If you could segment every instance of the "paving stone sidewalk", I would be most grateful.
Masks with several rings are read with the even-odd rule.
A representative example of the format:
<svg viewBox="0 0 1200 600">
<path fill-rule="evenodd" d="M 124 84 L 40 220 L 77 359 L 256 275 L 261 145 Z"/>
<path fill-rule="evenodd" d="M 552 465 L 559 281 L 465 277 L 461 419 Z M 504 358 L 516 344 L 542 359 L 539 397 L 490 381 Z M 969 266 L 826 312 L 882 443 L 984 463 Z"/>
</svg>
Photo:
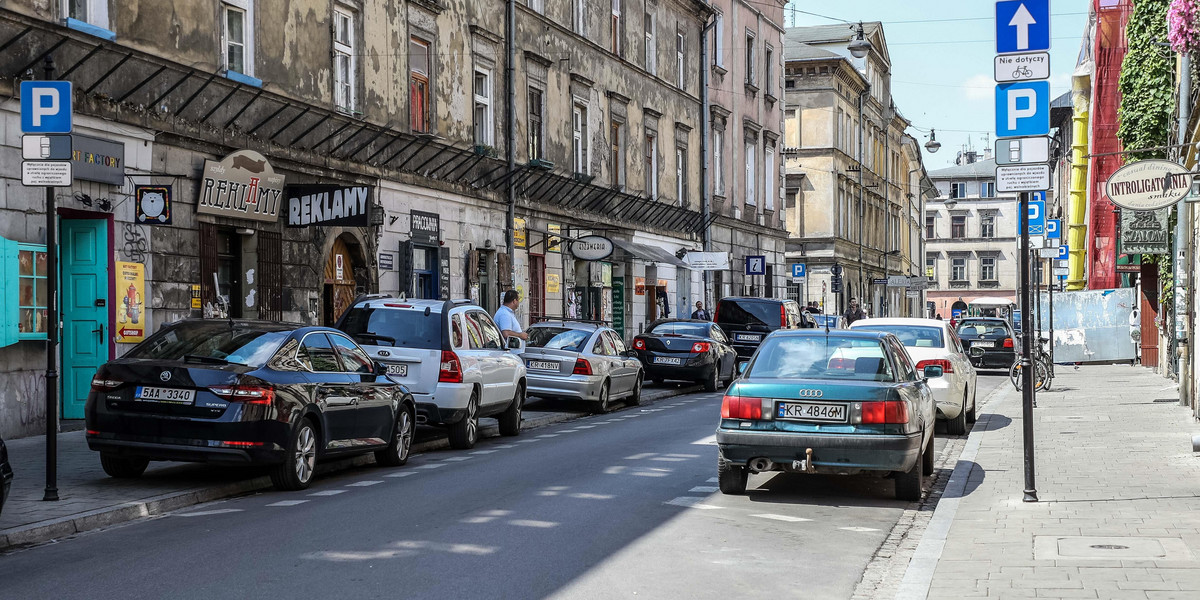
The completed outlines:
<svg viewBox="0 0 1200 600">
<path fill-rule="evenodd" d="M 45 438 L 41 436 L 6 441 L 15 474 L 11 494 L 0 516 L 0 552 L 11 547 L 39 543 L 204 502 L 270 488 L 270 480 L 262 469 L 165 462 L 153 462 L 143 476 L 135 481 L 109 478 L 102 470 L 97 453 L 88 449 L 83 430 L 58 435 L 57 483 L 61 499 L 56 502 L 42 501 L 45 483 Z M 522 429 L 530 429 L 589 415 L 588 406 L 578 402 L 556 402 L 531 398 L 525 409 Z M 643 405 L 699 390 L 701 386 L 669 382 L 643 389 Z M 449 447 L 443 429 L 418 428 L 413 452 L 426 452 Z M 373 464 L 373 458 L 368 455 L 319 465 L 318 474 Z M 484 419 L 484 438 L 497 435 L 495 423 Z"/>
<path fill-rule="evenodd" d="M 1200 430 L 1187 407 L 1178 406 L 1175 384 L 1143 367 L 1111 366 L 1058 367 L 1053 390 L 1039 394 L 1035 418 L 1037 504 L 1021 502 L 1024 480 L 1020 393 L 1009 387 L 989 401 L 966 444 L 933 517 L 909 563 L 896 599 L 1018 598 L 1200 599 L 1200 454 L 1192 454 L 1191 436 Z"/>
</svg>

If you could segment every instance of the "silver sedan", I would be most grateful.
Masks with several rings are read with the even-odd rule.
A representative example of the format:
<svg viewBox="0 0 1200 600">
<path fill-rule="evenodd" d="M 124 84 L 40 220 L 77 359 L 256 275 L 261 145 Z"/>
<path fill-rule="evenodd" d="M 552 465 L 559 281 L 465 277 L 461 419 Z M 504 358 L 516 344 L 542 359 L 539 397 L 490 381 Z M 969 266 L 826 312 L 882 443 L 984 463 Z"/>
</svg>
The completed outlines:
<svg viewBox="0 0 1200 600">
<path fill-rule="evenodd" d="M 613 400 L 625 399 L 629 405 L 639 405 L 643 376 L 642 366 L 634 351 L 627 349 L 619 335 L 612 329 L 596 323 L 569 321 L 546 321 L 531 326 L 528 331 L 529 337 L 523 356 L 527 370 L 528 394 L 544 398 L 570 398 L 594 403 L 594 411 L 602 413 L 608 411 Z"/>
</svg>

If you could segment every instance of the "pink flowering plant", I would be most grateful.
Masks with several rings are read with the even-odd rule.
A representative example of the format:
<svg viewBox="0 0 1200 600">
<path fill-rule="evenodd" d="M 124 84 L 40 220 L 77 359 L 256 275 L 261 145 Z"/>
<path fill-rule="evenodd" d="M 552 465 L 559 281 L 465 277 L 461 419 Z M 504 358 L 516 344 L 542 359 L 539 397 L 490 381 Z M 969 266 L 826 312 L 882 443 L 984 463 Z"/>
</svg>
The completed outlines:
<svg viewBox="0 0 1200 600">
<path fill-rule="evenodd" d="M 1200 0 L 1172 0 L 1168 10 L 1167 18 L 1168 22 L 1168 38 L 1171 48 L 1178 53 L 1192 52 L 1200 48 Z"/>
</svg>

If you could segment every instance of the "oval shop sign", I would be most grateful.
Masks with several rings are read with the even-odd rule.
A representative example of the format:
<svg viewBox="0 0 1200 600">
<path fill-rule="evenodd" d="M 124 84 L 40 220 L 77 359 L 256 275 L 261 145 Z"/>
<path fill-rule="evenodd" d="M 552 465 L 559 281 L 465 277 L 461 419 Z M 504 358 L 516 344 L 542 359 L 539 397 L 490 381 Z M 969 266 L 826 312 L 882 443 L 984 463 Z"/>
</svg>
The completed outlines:
<svg viewBox="0 0 1200 600">
<path fill-rule="evenodd" d="M 582 260 L 593 261 L 601 260 L 610 256 L 614 250 L 614 245 L 612 241 L 606 237 L 597 235 L 588 235 L 575 240 L 571 245 L 571 251 L 575 258 Z"/>
<path fill-rule="evenodd" d="M 1106 190 L 1111 202 L 1125 209 L 1140 211 L 1150 211 L 1168 207 L 1182 199 L 1190 192 L 1193 176 L 1186 167 L 1170 161 L 1162 160 L 1144 160 L 1126 165 L 1114 173 L 1107 182 Z"/>
</svg>

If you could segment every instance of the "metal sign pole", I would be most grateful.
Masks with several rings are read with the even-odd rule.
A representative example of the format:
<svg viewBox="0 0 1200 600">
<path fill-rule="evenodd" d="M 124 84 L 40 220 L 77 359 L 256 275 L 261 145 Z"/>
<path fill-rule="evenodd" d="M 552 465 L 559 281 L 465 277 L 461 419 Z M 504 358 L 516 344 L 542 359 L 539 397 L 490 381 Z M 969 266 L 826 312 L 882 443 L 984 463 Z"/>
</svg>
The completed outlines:
<svg viewBox="0 0 1200 600">
<path fill-rule="evenodd" d="M 1029 220 L 1030 192 L 1023 192 L 1019 194 L 1020 200 L 1019 214 L 1025 216 L 1021 221 L 1021 300 L 1023 316 L 1022 321 L 1022 355 L 1021 359 L 1023 436 L 1025 485 L 1023 502 L 1038 502 L 1035 484 L 1035 476 L 1033 416 L 1035 378 L 1033 370 L 1032 355 L 1033 329 L 1029 282 L 1031 263 L 1030 259 Z"/>
<path fill-rule="evenodd" d="M 46 252 L 47 274 L 47 358 L 45 404 L 46 434 L 46 480 L 43 501 L 59 501 L 57 485 L 57 462 L 58 388 L 57 355 L 59 340 L 58 281 L 57 246 L 55 188 L 48 185 L 45 190 L 46 200 Z M 47 81 L 54 80 L 55 65 L 52 57 L 46 56 L 44 63 L 44 76 Z"/>
<path fill-rule="evenodd" d="M 1057 276 L 1053 275 L 1051 281 L 1049 288 L 1048 309 L 1048 322 L 1049 338 L 1048 351 L 1051 363 L 1053 366 L 1054 358 L 1054 308 L 1053 299 Z M 1055 259 L 1048 259 L 1052 275 L 1054 267 Z"/>
</svg>

